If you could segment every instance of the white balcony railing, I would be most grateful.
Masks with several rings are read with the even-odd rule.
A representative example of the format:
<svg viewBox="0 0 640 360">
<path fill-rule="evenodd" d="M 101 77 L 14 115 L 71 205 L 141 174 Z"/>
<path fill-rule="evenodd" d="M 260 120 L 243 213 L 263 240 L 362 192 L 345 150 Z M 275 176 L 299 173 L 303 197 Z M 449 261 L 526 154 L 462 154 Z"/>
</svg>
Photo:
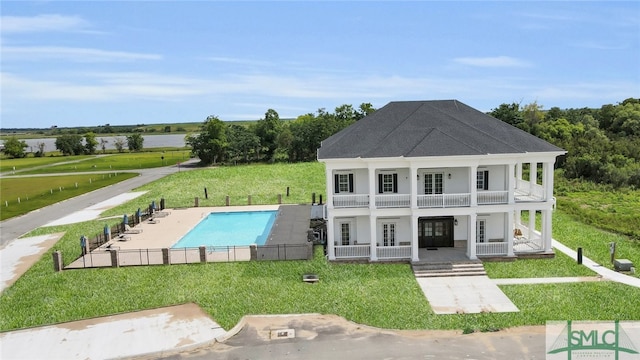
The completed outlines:
<svg viewBox="0 0 640 360">
<path fill-rule="evenodd" d="M 384 195 L 375 195 L 375 203 L 376 207 L 381 208 L 393 208 L 410 207 L 410 194 L 386 194 Z"/>
<path fill-rule="evenodd" d="M 476 243 L 476 255 L 507 255 L 508 247 L 508 242 L 490 242 L 486 243 Z"/>
<path fill-rule="evenodd" d="M 545 191 L 543 186 L 536 184 L 532 184 L 528 181 L 520 179 L 517 179 L 515 193 L 515 201 L 541 201 L 545 199 Z"/>
<path fill-rule="evenodd" d="M 333 203 L 334 207 L 339 208 L 346 208 L 369 207 L 369 194 L 351 194 L 349 195 L 333 195 Z"/>
<path fill-rule="evenodd" d="M 418 195 L 417 204 L 419 208 L 427 208 L 450 207 L 466 207 L 470 206 L 470 193 L 461 193 L 459 194 L 446 194 L 424 195 Z"/>
<path fill-rule="evenodd" d="M 365 244 L 363 245 L 334 246 L 335 254 L 335 258 L 370 258 L 370 244 Z"/>
<path fill-rule="evenodd" d="M 504 204 L 508 203 L 508 191 L 479 191 L 477 194 L 477 202 L 479 205 L 498 204 Z"/>
<path fill-rule="evenodd" d="M 376 254 L 379 259 L 398 259 L 411 258 L 411 246 L 378 246 L 376 249 Z"/>
</svg>

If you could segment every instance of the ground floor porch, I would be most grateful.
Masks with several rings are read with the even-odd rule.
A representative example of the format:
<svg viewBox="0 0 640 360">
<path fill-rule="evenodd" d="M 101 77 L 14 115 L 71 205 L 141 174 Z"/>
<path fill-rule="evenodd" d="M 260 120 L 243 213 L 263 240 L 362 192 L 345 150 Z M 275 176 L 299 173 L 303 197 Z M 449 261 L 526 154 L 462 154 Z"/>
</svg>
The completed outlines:
<svg viewBox="0 0 640 360">
<path fill-rule="evenodd" d="M 508 258 L 523 255 L 552 253 L 551 244 L 551 208 L 542 210 L 520 210 L 486 213 L 457 214 L 433 216 L 421 216 L 417 214 L 393 216 L 370 216 L 364 215 L 329 217 L 327 224 L 327 254 L 330 260 L 348 260 L 359 259 L 373 261 L 409 261 L 413 262 L 436 261 L 455 261 L 474 260 L 485 257 L 503 257 Z M 541 225 L 541 232 L 536 232 L 536 217 Z"/>
</svg>

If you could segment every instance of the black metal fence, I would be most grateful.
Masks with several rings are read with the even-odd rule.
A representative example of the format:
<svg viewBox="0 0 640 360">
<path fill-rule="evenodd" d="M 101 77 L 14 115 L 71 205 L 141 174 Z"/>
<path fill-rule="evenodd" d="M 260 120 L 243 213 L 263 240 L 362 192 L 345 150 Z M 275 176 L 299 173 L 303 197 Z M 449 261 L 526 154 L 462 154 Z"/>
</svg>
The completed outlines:
<svg viewBox="0 0 640 360">
<path fill-rule="evenodd" d="M 135 266 L 186 264 L 212 262 L 227 262 L 273 260 L 307 260 L 313 257 L 313 243 L 301 244 L 258 245 L 244 246 L 202 246 L 198 248 L 182 248 L 142 249 L 130 249 L 122 250 L 115 246 L 108 247 L 103 251 L 94 251 L 82 256 L 64 269 Z"/>
</svg>

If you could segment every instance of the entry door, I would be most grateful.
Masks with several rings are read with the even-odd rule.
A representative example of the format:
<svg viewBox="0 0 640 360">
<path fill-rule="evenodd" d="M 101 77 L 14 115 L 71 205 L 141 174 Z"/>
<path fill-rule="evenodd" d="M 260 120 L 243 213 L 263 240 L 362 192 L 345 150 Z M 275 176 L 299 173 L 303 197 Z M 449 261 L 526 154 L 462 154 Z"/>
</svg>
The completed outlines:
<svg viewBox="0 0 640 360">
<path fill-rule="evenodd" d="M 450 247 L 454 247 L 453 234 L 453 217 L 447 217 L 445 218 L 420 218 L 418 224 L 419 248 L 425 248 Z"/>
</svg>

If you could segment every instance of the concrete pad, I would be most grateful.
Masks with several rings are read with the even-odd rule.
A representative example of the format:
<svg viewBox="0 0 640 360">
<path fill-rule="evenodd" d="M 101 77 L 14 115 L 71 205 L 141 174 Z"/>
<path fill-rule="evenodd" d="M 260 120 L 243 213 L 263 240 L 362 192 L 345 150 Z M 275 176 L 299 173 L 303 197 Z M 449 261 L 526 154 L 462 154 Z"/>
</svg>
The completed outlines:
<svg viewBox="0 0 640 360">
<path fill-rule="evenodd" d="M 515 278 L 493 279 L 491 280 L 497 285 L 507 285 L 530 284 L 540 284 L 563 283 L 585 282 L 594 281 L 601 281 L 605 280 L 601 277 L 549 277 L 545 278 Z"/>
<path fill-rule="evenodd" d="M 105 201 L 98 203 L 80 211 L 78 211 L 46 224 L 43 226 L 52 226 L 72 224 L 91 220 L 98 219 L 101 213 L 104 211 L 138 197 L 146 193 L 146 191 L 141 192 L 130 192 L 119 195 Z"/>
<path fill-rule="evenodd" d="M 416 278 L 417 281 L 430 304 L 435 314 L 442 314 L 480 313 L 489 312 L 518 312 L 519 310 L 497 286 L 493 281 L 486 276 L 457 276 L 453 277 L 431 278 Z"/>
<path fill-rule="evenodd" d="M 79 321 L 23 330 L 0 333 L 0 350 L 3 359 L 110 359 L 188 350 L 213 343 L 216 337 L 223 336 L 226 332 L 195 304 L 185 304 L 177 306 Z"/>
<path fill-rule="evenodd" d="M 36 262 L 41 258 L 43 254 L 51 248 L 63 235 L 63 233 L 58 233 L 19 239 L 8 244 L 5 248 L 0 249 L 0 292 L 12 285 L 21 276 Z"/>
</svg>

